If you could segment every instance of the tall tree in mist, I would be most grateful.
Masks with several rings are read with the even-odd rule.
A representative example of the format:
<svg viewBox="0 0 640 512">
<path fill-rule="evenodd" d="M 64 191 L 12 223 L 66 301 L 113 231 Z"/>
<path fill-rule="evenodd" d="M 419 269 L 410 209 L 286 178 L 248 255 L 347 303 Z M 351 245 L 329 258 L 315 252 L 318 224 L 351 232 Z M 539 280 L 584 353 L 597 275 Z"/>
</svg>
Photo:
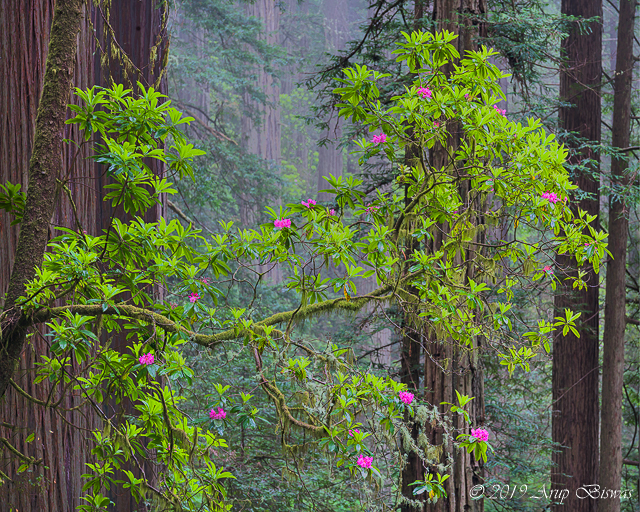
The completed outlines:
<svg viewBox="0 0 640 512">
<path fill-rule="evenodd" d="M 621 489 L 622 461 L 622 411 L 626 318 L 626 278 L 629 213 L 625 189 L 629 183 L 626 155 L 618 158 L 612 157 L 611 168 L 611 178 L 612 186 L 609 215 L 609 250 L 612 256 L 607 262 L 603 344 L 602 393 L 602 407 L 600 445 L 600 486 L 614 490 Z M 628 0 L 620 0 L 619 10 L 614 93 L 612 145 L 616 148 L 628 148 L 630 141 L 630 125 L 631 107 L 634 33 L 636 10 L 636 3 Z M 598 512 L 620 512 L 620 496 L 610 499 L 598 500 Z"/>
<path fill-rule="evenodd" d="M 553 397 L 552 438 L 560 446 L 553 456 L 552 490 L 569 489 L 569 498 L 564 504 L 554 503 L 553 510 L 595 511 L 597 501 L 576 498 L 576 489 L 583 485 L 598 482 L 598 369 L 599 283 L 597 273 L 587 264 L 579 269 L 574 257 L 559 253 L 556 257 L 556 272 L 560 282 L 554 300 L 555 317 L 564 316 L 565 307 L 581 312 L 578 338 L 570 332 L 564 337 L 560 331 L 555 333 L 553 350 L 552 393 Z M 588 144 L 584 146 L 578 138 L 597 145 L 601 138 L 601 102 L 600 98 L 602 35 L 602 0 L 562 0 L 562 14 L 584 18 L 598 17 L 598 21 L 590 23 L 588 30 L 581 30 L 577 22 L 562 43 L 562 50 L 565 61 L 560 73 L 560 100 L 566 103 L 559 111 L 560 128 L 570 133 L 567 143 L 572 149 L 568 164 L 573 167 L 573 181 L 582 192 L 569 199 L 575 212 L 579 208 L 596 217 L 592 226 L 598 230 L 600 191 L 600 155 Z M 573 288 L 574 281 L 569 278 L 577 278 L 580 272 L 586 272 L 583 278 L 586 284 L 582 289 Z"/>
</svg>

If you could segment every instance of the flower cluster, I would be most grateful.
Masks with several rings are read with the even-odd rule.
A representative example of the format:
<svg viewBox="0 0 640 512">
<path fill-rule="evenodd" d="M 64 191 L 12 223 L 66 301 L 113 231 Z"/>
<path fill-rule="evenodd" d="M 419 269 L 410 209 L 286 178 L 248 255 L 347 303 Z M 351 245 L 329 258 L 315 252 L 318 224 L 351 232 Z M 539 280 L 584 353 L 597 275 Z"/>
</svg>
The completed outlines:
<svg viewBox="0 0 640 512">
<path fill-rule="evenodd" d="M 278 219 L 274 221 L 274 226 L 277 228 L 289 228 L 291 225 L 291 220 L 289 219 Z"/>
<path fill-rule="evenodd" d="M 417 89 L 417 94 L 421 96 L 424 99 L 431 99 L 432 95 L 432 93 L 428 87 L 421 87 Z"/>
<path fill-rule="evenodd" d="M 225 419 L 226 417 L 226 413 L 223 408 L 218 407 L 216 412 L 216 408 L 212 408 L 210 412 L 209 413 L 210 418 L 213 419 Z"/>
<path fill-rule="evenodd" d="M 386 134 L 384 133 L 377 135 L 374 136 L 371 142 L 377 145 L 381 143 L 385 143 L 387 138 Z"/>
<path fill-rule="evenodd" d="M 333 209 L 329 209 L 328 214 L 331 216 L 335 216 L 336 214 L 335 210 Z"/>
<path fill-rule="evenodd" d="M 553 275 L 553 269 L 548 265 L 543 268 L 543 270 L 544 272 L 550 275 Z"/>
<path fill-rule="evenodd" d="M 378 212 L 376 211 L 380 208 L 376 206 L 368 206 L 365 210 L 365 212 L 371 213 Z"/>
<path fill-rule="evenodd" d="M 471 431 L 471 435 L 479 441 L 485 441 L 485 443 L 488 439 L 488 431 L 479 428 L 477 429 L 472 429 Z"/>
<path fill-rule="evenodd" d="M 301 201 L 301 204 L 308 208 L 310 208 L 315 205 L 317 204 L 315 200 L 309 198 L 307 202 L 303 201 Z"/>
<path fill-rule="evenodd" d="M 139 357 L 139 363 L 143 365 L 149 365 L 154 363 L 154 356 L 150 352 Z"/>
<path fill-rule="evenodd" d="M 399 397 L 402 402 L 408 405 L 410 405 L 412 402 L 414 398 L 414 394 L 409 392 L 403 391 L 399 393 Z"/>
<path fill-rule="evenodd" d="M 354 430 L 349 430 L 348 433 L 350 437 L 353 437 L 354 433 L 358 433 L 359 435 L 360 431 L 359 429 L 352 429 Z"/>
<path fill-rule="evenodd" d="M 554 204 L 559 201 L 559 198 L 556 193 L 551 193 L 548 191 L 542 194 L 542 199 L 546 199 L 550 202 Z"/>
<path fill-rule="evenodd" d="M 504 116 L 506 115 L 506 111 L 505 109 L 501 109 L 494 105 L 494 109 L 500 114 Z"/>
<path fill-rule="evenodd" d="M 194 292 L 189 295 L 189 299 L 191 303 L 194 303 L 201 298 L 199 294 L 196 292 Z"/>
<path fill-rule="evenodd" d="M 357 464 L 360 466 L 364 468 L 371 468 L 373 457 L 364 456 L 363 454 L 360 454 L 359 459 L 358 457 Z"/>
<path fill-rule="evenodd" d="M 207 278 L 203 278 L 199 280 L 201 281 L 200 282 L 205 285 L 208 285 L 208 280 Z"/>
</svg>

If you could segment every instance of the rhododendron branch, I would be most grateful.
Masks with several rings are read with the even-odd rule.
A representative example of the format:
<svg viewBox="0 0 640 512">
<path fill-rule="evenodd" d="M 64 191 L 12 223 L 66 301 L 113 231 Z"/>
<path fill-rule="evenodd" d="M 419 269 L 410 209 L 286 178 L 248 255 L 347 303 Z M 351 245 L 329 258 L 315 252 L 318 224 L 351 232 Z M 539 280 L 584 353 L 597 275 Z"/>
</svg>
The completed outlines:
<svg viewBox="0 0 640 512">
<path fill-rule="evenodd" d="M 96 316 L 101 315 L 125 317 L 150 322 L 168 332 L 175 333 L 183 333 L 189 336 L 193 342 L 206 347 L 212 347 L 223 342 L 246 336 L 257 328 L 288 322 L 294 314 L 300 318 L 312 316 L 326 310 L 341 309 L 347 311 L 357 312 L 368 303 L 373 300 L 384 301 L 392 298 L 383 294 L 391 290 L 391 285 L 384 285 L 370 294 L 348 299 L 344 298 L 332 299 L 301 307 L 293 311 L 277 313 L 253 324 L 251 330 L 243 329 L 239 331 L 232 328 L 219 333 L 210 335 L 196 333 L 182 326 L 165 316 L 154 311 L 126 304 L 118 304 L 104 308 L 104 305 L 72 305 L 42 309 L 30 314 L 24 314 L 21 323 L 24 327 L 45 322 L 53 318 L 63 317 L 66 312 L 88 316 Z"/>
<path fill-rule="evenodd" d="M 275 383 L 271 383 L 264 375 L 262 369 L 262 360 L 259 352 L 255 346 L 253 351 L 256 367 L 260 376 L 260 384 L 265 392 L 273 401 L 278 411 L 285 416 L 288 421 L 299 427 L 319 433 L 324 431 L 324 427 L 310 424 L 296 418 L 291 413 L 292 409 L 287 406 L 285 396 Z"/>
</svg>

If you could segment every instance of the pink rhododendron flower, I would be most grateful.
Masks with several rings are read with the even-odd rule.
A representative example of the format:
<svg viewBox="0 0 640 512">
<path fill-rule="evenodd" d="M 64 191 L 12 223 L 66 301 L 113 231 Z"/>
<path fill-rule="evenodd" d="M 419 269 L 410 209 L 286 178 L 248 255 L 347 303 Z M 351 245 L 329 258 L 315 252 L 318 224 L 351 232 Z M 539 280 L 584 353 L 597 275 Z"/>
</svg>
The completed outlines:
<svg viewBox="0 0 640 512">
<path fill-rule="evenodd" d="M 432 93 L 428 87 L 419 87 L 416 92 L 419 95 L 424 99 L 429 99 L 432 97 Z"/>
<path fill-rule="evenodd" d="M 360 455 L 357 462 L 358 465 L 364 468 L 371 468 L 373 457 L 363 456 L 365 455 L 361 454 Z"/>
<path fill-rule="evenodd" d="M 408 405 L 411 404 L 414 398 L 414 394 L 409 392 L 403 391 L 399 393 L 399 397 L 402 402 Z"/>
<path fill-rule="evenodd" d="M 368 206 L 365 210 L 365 212 L 371 213 L 376 212 L 379 208 L 380 207 L 374 206 Z"/>
<path fill-rule="evenodd" d="M 550 202 L 554 204 L 560 200 L 556 193 L 551 193 L 548 191 L 542 194 L 542 198 L 546 199 Z"/>
<path fill-rule="evenodd" d="M 225 419 L 226 417 L 226 413 L 223 408 L 218 407 L 216 411 L 216 408 L 212 408 L 209 414 L 210 418 L 213 419 Z"/>
<path fill-rule="evenodd" d="M 317 204 L 315 200 L 309 198 L 307 202 L 303 201 L 301 201 L 301 204 L 308 208 L 309 208 Z"/>
<path fill-rule="evenodd" d="M 440 122 L 434 122 L 433 124 L 435 128 L 439 128 L 440 126 Z"/>
<path fill-rule="evenodd" d="M 501 109 L 496 106 L 498 105 L 493 105 L 494 109 L 500 114 L 504 116 L 506 115 L 506 111 L 505 109 Z"/>
<path fill-rule="evenodd" d="M 206 278 L 202 278 L 201 280 L 200 278 L 200 282 L 206 285 L 208 285 L 208 279 Z"/>
<path fill-rule="evenodd" d="M 387 138 L 386 134 L 384 133 L 380 133 L 382 134 L 376 135 L 372 138 L 372 143 L 376 144 L 377 145 L 381 143 L 385 143 Z"/>
<path fill-rule="evenodd" d="M 291 220 L 289 219 L 285 219 L 279 220 L 279 219 L 274 221 L 274 226 L 277 228 L 289 228 L 291 225 Z"/>
<path fill-rule="evenodd" d="M 487 441 L 489 436 L 488 431 L 479 428 L 477 429 L 472 429 L 471 431 L 471 435 L 475 438 L 480 441 Z"/>
<path fill-rule="evenodd" d="M 194 303 L 201 298 L 197 292 L 194 292 L 189 295 L 189 299 L 191 303 Z"/>
<path fill-rule="evenodd" d="M 336 214 L 335 210 L 334 209 L 330 209 L 328 213 L 329 213 L 330 216 L 335 216 Z"/>
<path fill-rule="evenodd" d="M 548 265 L 543 268 L 543 271 L 549 274 L 553 275 L 553 270 L 550 265 L 549 267 Z"/>
<path fill-rule="evenodd" d="M 465 94 L 465 97 L 468 101 L 469 99 L 469 94 Z"/>
<path fill-rule="evenodd" d="M 354 433 L 358 433 L 359 435 L 360 431 L 359 429 L 352 429 L 354 430 L 349 430 L 348 432 L 349 436 L 353 437 Z"/>
<path fill-rule="evenodd" d="M 149 365 L 154 363 L 154 356 L 150 352 L 139 357 L 139 363 L 143 365 Z"/>
</svg>

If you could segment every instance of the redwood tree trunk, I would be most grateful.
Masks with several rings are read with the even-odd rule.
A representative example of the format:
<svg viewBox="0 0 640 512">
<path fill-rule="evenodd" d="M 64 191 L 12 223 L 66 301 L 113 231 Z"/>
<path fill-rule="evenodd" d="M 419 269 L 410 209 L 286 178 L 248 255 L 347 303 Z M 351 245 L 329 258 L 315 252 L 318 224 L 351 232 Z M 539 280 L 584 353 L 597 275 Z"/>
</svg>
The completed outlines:
<svg viewBox="0 0 640 512">
<path fill-rule="evenodd" d="M 6 391 L 12 378 L 19 382 L 24 371 L 33 367 L 35 354 L 30 350 L 24 351 L 27 328 L 20 324 L 21 312 L 16 300 L 24 293 L 26 282 L 34 277 L 36 268 L 42 263 L 49 234 L 49 224 L 53 214 L 58 179 L 63 171 L 63 137 L 82 15 L 83 0 L 57 0 L 53 17 L 48 52 L 39 39 L 46 41 L 51 11 L 49 3 L 21 6 L 3 6 L 1 25 L 4 43 L 1 48 L 10 48 L 14 53 L 2 59 L 2 66 L 13 66 L 12 71 L 25 74 L 9 77 L 0 72 L 9 89 L 3 89 L 3 96 L 13 101 L 8 110 L 4 110 L 2 123 L 15 131 L 3 134 L 0 161 L 16 163 L 13 173 L 3 166 L 2 182 L 10 176 L 17 182 L 28 183 L 25 212 L 18 237 L 4 223 L 2 235 L 9 243 L 17 238 L 16 250 L 3 263 L 13 261 L 10 277 L 3 273 L 2 292 L 8 288 L 3 305 L 2 336 L 0 344 L 0 397 L 4 396 L 2 421 L 15 427 L 4 427 L 3 437 L 7 437 L 19 449 L 44 460 L 34 471 L 18 475 L 16 469 L 20 462 L 3 454 L 2 469 L 13 480 L 0 491 L 3 506 L 8 510 L 71 511 L 70 503 L 81 489 L 65 477 L 72 458 L 67 458 L 62 443 L 62 433 L 68 433 L 58 418 L 53 419 L 48 411 L 33 412 L 33 405 Z M 33 445 L 27 446 L 25 439 L 31 433 L 35 434 Z M 33 344 L 45 345 L 35 334 Z M 38 105 L 34 128 L 33 117 L 36 103 Z M 23 62 L 15 62 L 16 58 L 25 57 Z M 6 37 L 17 45 L 7 44 Z M 77 454 L 84 454 L 79 445 Z M 79 435 L 74 440 L 80 444 Z M 26 100 L 24 104 L 15 101 Z"/>
<path fill-rule="evenodd" d="M 81 502 L 82 478 L 91 447 L 86 431 L 99 427 L 100 421 L 89 407 L 60 415 L 29 402 L 9 388 L 0 402 L 0 420 L 17 428 L 0 427 L 0 436 L 6 437 L 23 453 L 44 461 L 31 472 L 17 473 L 20 462 L 4 451 L 0 454 L 0 469 L 13 480 L 0 487 L 0 509 L 27 512 L 73 512 Z M 27 171 L 33 148 L 36 112 L 42 91 L 54 2 L 47 0 L 7 0 L 0 5 L 0 150 L 0 183 L 8 181 L 27 187 Z M 152 45 L 162 41 L 159 30 L 162 13 L 154 1 L 135 2 L 111 0 L 111 24 L 119 43 L 142 73 L 123 78 L 118 60 L 110 60 L 103 68 L 95 38 L 101 39 L 101 46 L 106 49 L 101 13 L 89 2 L 76 0 L 73 5 L 84 6 L 84 15 L 80 21 L 80 33 L 74 38 L 79 48 L 72 58 L 73 83 L 65 85 L 66 103 L 76 100 L 68 95 L 72 87 L 88 88 L 94 85 L 109 85 L 109 76 L 124 83 L 139 81 L 146 85 L 157 83 L 166 46 L 161 44 L 156 61 L 150 64 L 149 56 Z M 102 201 L 102 186 L 106 183 L 98 168 L 81 153 L 76 161 L 69 183 L 83 228 L 93 235 L 99 234 L 111 216 L 110 205 Z M 13 379 L 30 394 L 44 401 L 49 391 L 44 384 L 33 385 L 35 362 L 49 350 L 41 329 L 35 332 L 19 355 L 19 364 Z M 10 227 L 11 216 L 0 210 L 0 298 L 7 289 L 21 226 Z M 76 229 L 75 219 L 66 196 L 61 193 L 43 224 L 47 232 L 45 242 L 52 234 L 48 227 L 50 223 Z M 60 144 L 60 149 L 50 155 L 60 159 L 62 167 L 65 171 L 76 153 L 74 144 Z M 76 125 L 62 125 L 59 129 L 59 139 L 81 140 Z M 118 511 L 126 512 L 133 509 L 129 494 L 119 497 Z M 81 397 L 69 395 L 60 405 L 70 409 L 81 404 Z M 147 220 L 156 220 L 162 211 L 159 207 L 147 214 Z M 45 192 L 48 199 L 54 197 L 55 186 Z M 68 5 L 70 0 L 57 0 L 58 7 Z M 25 439 L 33 431 L 35 440 L 28 444 Z M 160 81 L 159 91 L 166 92 L 165 81 Z M 62 121 L 67 118 L 64 106 Z M 153 168 L 161 174 L 162 168 Z"/>
<path fill-rule="evenodd" d="M 402 323 L 401 368 L 401 382 L 407 385 L 409 391 L 418 396 L 420 390 L 421 372 L 420 362 L 422 349 L 421 334 L 417 326 L 418 313 L 415 305 L 408 301 L 402 307 L 403 319 Z M 420 458 L 416 452 L 409 446 L 403 446 L 403 451 L 407 457 L 407 462 L 403 469 L 402 476 L 402 495 L 410 500 L 423 501 L 424 496 L 413 497 L 413 491 L 415 487 L 409 486 L 416 481 L 424 479 L 424 472 Z M 405 165 L 412 167 L 420 166 L 420 154 L 422 150 L 416 143 L 405 146 Z M 406 259 L 410 258 L 414 251 L 419 249 L 413 237 L 407 237 L 405 244 Z M 419 427 L 416 423 L 412 428 L 411 434 L 413 439 L 417 444 L 419 432 Z M 404 504 L 400 507 L 402 512 L 410 512 L 416 509 L 408 504 Z M 405 185 L 405 207 L 411 202 L 407 194 L 409 186 Z M 405 415 L 405 420 L 410 421 L 408 411 Z M 417 290 L 411 288 L 410 291 L 415 294 Z"/>
<path fill-rule="evenodd" d="M 552 433 L 553 441 L 561 446 L 553 455 L 552 489 L 559 491 L 569 489 L 569 496 L 563 504 L 552 504 L 554 511 L 596 511 L 596 500 L 576 498 L 576 489 L 584 485 L 598 483 L 598 356 L 599 284 L 598 277 L 590 266 L 585 266 L 587 287 L 582 290 L 573 290 L 573 281 L 565 281 L 566 277 L 577 276 L 578 268 L 575 259 L 566 255 L 558 255 L 556 273 L 562 284 L 558 286 L 554 302 L 555 316 L 564 316 L 565 307 L 582 313 L 578 326 L 580 337 L 564 336 L 559 331 L 555 335 L 553 353 L 552 388 L 553 402 Z M 581 31 L 576 25 L 561 45 L 566 61 L 560 76 L 560 99 L 572 105 L 560 109 L 560 127 L 594 143 L 600 142 L 601 110 L 599 90 L 601 79 L 602 26 L 598 20 L 585 31 Z M 574 168 L 572 180 L 588 197 L 571 203 L 573 210 L 580 208 L 597 217 L 594 227 L 598 229 L 599 199 L 599 155 L 590 149 L 577 149 L 578 143 L 569 140 L 568 145 L 574 147 L 569 162 Z M 602 17 L 602 0 L 562 0 L 562 14 L 580 17 Z"/>
<path fill-rule="evenodd" d="M 463 395 L 475 397 L 466 407 L 473 427 L 484 424 L 484 393 L 482 363 L 480 355 L 481 343 L 479 338 L 473 352 L 459 351 L 450 340 L 431 340 L 425 347 L 425 399 L 433 405 L 437 405 L 441 414 L 449 414 L 449 406 L 438 405 L 443 402 L 456 403 L 456 390 Z M 451 477 L 445 482 L 447 497 L 440 499 L 435 505 L 427 504 L 424 509 L 431 512 L 481 512 L 484 507 L 483 499 L 471 500 L 470 489 L 475 485 L 483 483 L 483 465 L 465 450 L 455 450 L 451 439 L 445 444 L 442 428 L 431 428 L 428 441 L 433 445 L 442 448 L 441 462 L 445 463 L 449 455 L 452 459 Z M 477 50 L 477 38 L 485 28 L 467 16 L 461 17 L 459 13 L 482 15 L 486 12 L 486 2 L 482 0 L 435 0 L 433 16 L 437 30 L 447 30 L 460 36 L 453 42 L 462 57 L 467 50 Z M 448 152 L 439 144 L 431 150 L 430 163 L 434 168 L 442 168 L 448 165 Z M 453 426 L 459 433 L 471 433 L 460 415 L 453 415 Z M 451 135 L 448 144 L 456 148 L 459 143 L 458 128 L 450 122 L 447 127 Z M 470 201 L 468 183 L 460 183 L 461 198 L 465 202 Z M 467 277 L 473 277 L 473 262 L 466 262 Z M 437 235 L 433 242 L 433 250 L 438 250 L 442 240 Z M 453 71 L 453 64 L 448 64 L 444 72 Z M 442 232 L 449 228 L 442 226 Z"/>
<path fill-rule="evenodd" d="M 600 449 L 600 485 L 605 488 L 615 490 L 621 489 L 622 456 L 622 413 L 626 312 L 626 266 L 629 214 L 623 195 L 612 194 L 609 216 L 609 231 L 608 248 L 612 256 L 607 263 L 605 310 L 603 342 L 602 405 Z M 633 44 L 636 4 L 633 0 L 620 0 L 615 74 L 612 146 L 622 148 L 628 147 L 630 140 L 630 125 L 633 58 Z M 611 178 L 613 184 L 622 187 L 629 185 L 629 179 L 625 174 L 627 166 L 626 159 L 612 157 Z M 620 497 L 598 500 L 598 512 L 620 512 Z"/>
</svg>

